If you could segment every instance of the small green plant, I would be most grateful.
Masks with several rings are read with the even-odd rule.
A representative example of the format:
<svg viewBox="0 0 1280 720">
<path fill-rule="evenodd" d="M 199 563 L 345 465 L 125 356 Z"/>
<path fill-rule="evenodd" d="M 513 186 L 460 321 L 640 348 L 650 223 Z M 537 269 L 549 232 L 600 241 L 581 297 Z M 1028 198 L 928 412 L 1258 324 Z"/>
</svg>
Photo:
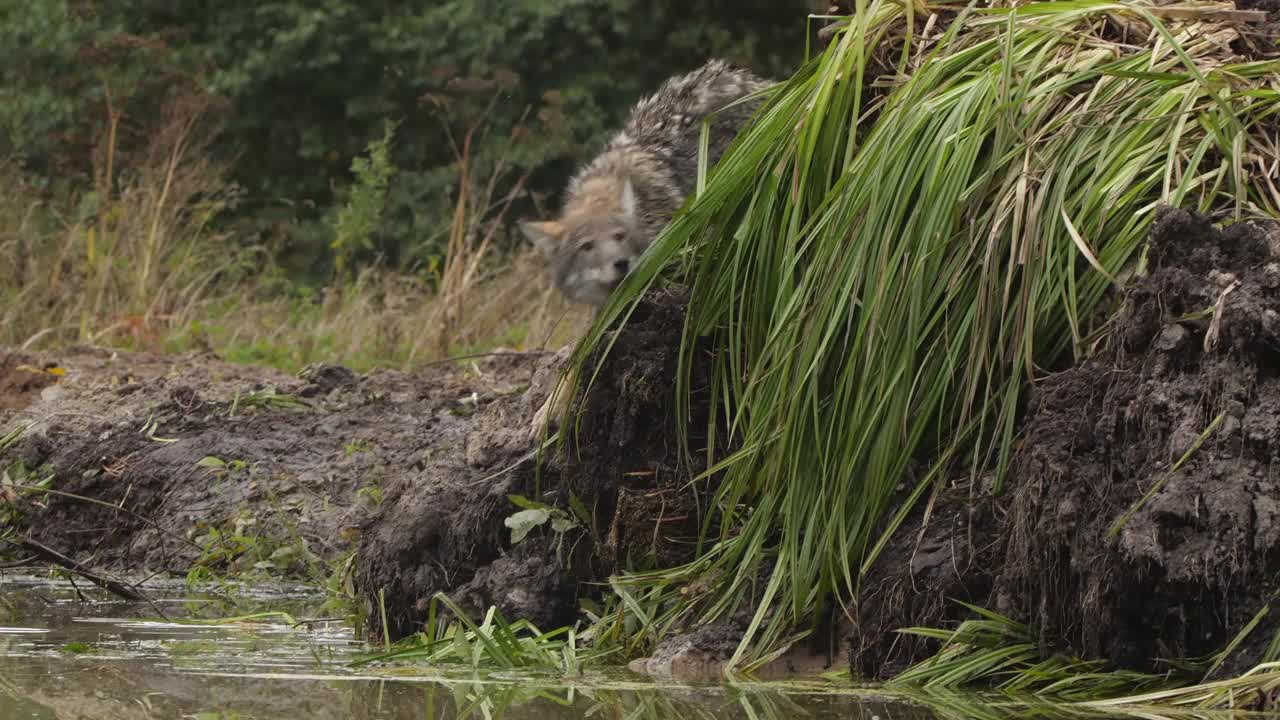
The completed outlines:
<svg viewBox="0 0 1280 720">
<path fill-rule="evenodd" d="M 373 448 L 373 444 L 371 440 L 365 439 L 353 439 L 344 446 L 344 456 L 349 458 L 356 454 L 371 452 Z"/>
<path fill-rule="evenodd" d="M 0 540 L 4 539 L 16 530 L 23 517 L 23 506 L 27 504 L 42 505 L 54 480 L 55 474 L 51 467 L 30 468 L 24 460 L 17 460 L 0 472 Z"/>
<path fill-rule="evenodd" d="M 172 657 L 186 657 L 216 654 L 220 648 L 218 643 L 208 640 L 179 640 L 164 644 L 165 648 Z"/>
<path fill-rule="evenodd" d="M 508 497 L 514 504 L 523 509 L 505 519 L 504 523 L 511 531 L 511 544 L 518 544 L 535 528 L 550 522 L 553 532 L 562 534 L 578 526 L 577 521 L 566 512 L 558 508 L 530 500 L 522 496 L 514 495 Z"/>
<path fill-rule="evenodd" d="M 256 543 L 254 538 L 239 533 L 225 534 L 216 527 L 209 527 L 204 534 L 196 538 L 196 542 L 204 549 L 203 553 L 195 562 L 194 566 L 209 568 L 224 565 L 239 557 L 253 548 Z"/>
<path fill-rule="evenodd" d="M 30 426 L 30 423 L 18 424 L 7 432 L 6 434 L 0 437 L 0 451 L 5 450 L 18 441 Z"/>
<path fill-rule="evenodd" d="M 356 589 L 354 583 L 356 564 L 356 552 L 352 550 L 346 552 L 337 560 L 328 566 L 329 572 L 323 579 L 322 585 L 325 591 L 326 599 L 318 611 L 324 614 L 339 614 L 351 617 L 356 628 L 360 628 L 363 624 L 364 619 L 362 615 L 364 604 L 357 601 Z"/>
<path fill-rule="evenodd" d="M 370 483 L 358 489 L 355 494 L 356 498 L 367 500 L 373 509 L 380 507 L 383 497 L 382 487 L 375 483 Z"/>
<path fill-rule="evenodd" d="M 577 675 L 585 665 L 602 661 L 615 653 L 617 649 L 603 650 L 583 646 L 575 628 L 561 628 L 545 633 L 524 619 L 509 623 L 497 608 L 490 607 L 479 624 L 475 623 L 463 609 L 441 592 L 432 598 L 428 613 L 428 621 L 423 632 L 402 641 L 389 651 L 355 661 L 353 665 L 359 666 L 374 662 L 413 661 L 432 663 L 454 663 L 475 668 L 509 669 L 518 668 L 555 669 L 569 675 Z M 448 612 L 453 619 L 448 622 L 442 621 L 441 609 Z"/>
<path fill-rule="evenodd" d="M 356 254 L 372 249 L 374 237 L 380 229 L 390 181 L 397 171 L 390 158 L 390 146 L 394 136 L 395 124 L 387 122 L 381 138 L 373 140 L 368 144 L 365 157 L 354 157 L 351 167 L 355 180 L 345 205 L 339 212 L 335 222 L 335 237 L 330 246 L 334 253 L 336 274 L 340 278 L 344 278 Z"/>
<path fill-rule="evenodd" d="M 279 393 L 274 387 L 269 387 L 262 390 L 255 390 L 243 395 L 237 391 L 228 409 L 227 417 L 235 417 L 238 411 L 244 408 L 273 408 L 286 410 L 294 412 L 304 412 L 314 409 L 312 404 L 306 400 L 292 395 Z"/>
<path fill-rule="evenodd" d="M 248 461 L 236 459 L 229 462 L 215 456 L 207 456 L 196 462 L 197 467 L 208 469 L 212 475 L 220 480 L 250 468 Z"/>
<path fill-rule="evenodd" d="M 532 500 L 520 495 L 509 495 L 511 502 L 522 509 L 504 519 L 504 525 L 511 530 L 510 540 L 513 545 L 518 544 L 524 540 L 533 529 L 549 524 L 556 537 L 558 557 L 562 555 L 563 545 L 566 534 L 589 520 L 581 503 L 574 495 L 570 500 L 574 515 L 562 509 Z"/>
</svg>

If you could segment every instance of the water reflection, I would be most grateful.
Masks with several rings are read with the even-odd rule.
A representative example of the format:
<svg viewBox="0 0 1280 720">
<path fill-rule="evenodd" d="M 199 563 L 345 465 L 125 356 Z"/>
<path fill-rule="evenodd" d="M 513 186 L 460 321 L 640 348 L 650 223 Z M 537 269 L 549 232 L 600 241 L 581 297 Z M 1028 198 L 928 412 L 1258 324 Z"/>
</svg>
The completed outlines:
<svg viewBox="0 0 1280 720">
<path fill-rule="evenodd" d="M 282 622 L 224 622 L 202 625 L 130 619 L 155 614 L 152 608 L 132 606 L 58 582 L 0 575 L 0 720 L 228 718 L 335 720 L 494 718 L 564 719 L 741 718 L 756 720 L 789 718 L 911 720 L 939 717 L 919 707 L 889 702 L 854 689 L 837 690 L 825 684 L 657 685 L 625 671 L 587 675 L 568 681 L 559 676 L 524 673 L 484 673 L 413 666 L 350 669 L 348 662 L 366 649 L 343 622 L 319 621 L 296 629 Z M 317 600 L 300 589 L 263 587 L 241 597 L 241 610 L 284 609 L 301 618 Z M 169 617 L 226 615 L 226 608 L 208 607 L 209 598 L 190 595 L 180 585 L 150 586 L 153 593 L 171 596 L 156 603 Z"/>
</svg>

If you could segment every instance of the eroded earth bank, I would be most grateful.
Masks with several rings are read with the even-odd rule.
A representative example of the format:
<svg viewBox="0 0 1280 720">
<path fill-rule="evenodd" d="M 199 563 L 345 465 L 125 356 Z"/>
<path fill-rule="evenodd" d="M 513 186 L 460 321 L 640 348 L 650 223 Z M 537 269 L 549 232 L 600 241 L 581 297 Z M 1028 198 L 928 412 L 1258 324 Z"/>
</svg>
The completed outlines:
<svg viewBox="0 0 1280 720">
<path fill-rule="evenodd" d="M 574 622 L 601 580 L 625 567 L 670 566 L 689 559 L 711 488 L 686 483 L 702 466 L 680 462 L 672 392 L 685 301 L 677 292 L 649 296 L 623 331 L 585 402 L 566 452 L 537 455 L 527 433 L 531 419 L 558 377 L 564 354 L 506 353 L 408 372 L 354 373 L 336 366 L 313 366 L 297 376 L 225 363 L 210 355 L 171 357 L 82 348 L 39 354 L 0 351 L 0 456 L 15 539 L 31 545 L 3 550 L 13 561 L 29 558 L 36 543 L 90 567 L 136 578 L 157 572 L 253 575 L 333 581 L 348 566 L 376 637 L 383 605 L 390 634 L 401 638 L 419 628 L 437 591 L 476 611 L 496 604 L 509 618 L 526 617 L 544 629 Z M 1018 450 L 1003 494 L 971 504 L 967 477 L 944 488 L 925 528 L 909 522 L 871 570 L 864 599 L 838 630 L 855 672 L 881 678 L 930 650 L 893 632 L 902 627 L 943 623 L 963 617 L 955 598 L 983 605 L 1028 622 L 1049 647 L 1147 669 L 1157 657 L 1193 657 L 1219 649 L 1272 598 L 1280 563 L 1280 234 L 1274 225 L 1246 223 L 1219 229 L 1188 213 L 1164 210 L 1150 234 L 1149 273 L 1132 281 L 1109 336 L 1089 360 L 1039 381 L 1021 427 Z M 665 667 L 714 663 L 731 649 L 737 634 L 731 626 L 699 629 L 659 651 Z M 522 510 L 512 496 L 562 510 L 539 518 L 517 544 L 507 520 Z M 1237 663 L 1257 659 L 1271 635 L 1266 619 Z M 707 427 L 696 368 L 691 428 Z M 42 483 L 52 494 L 23 490 Z"/>
</svg>

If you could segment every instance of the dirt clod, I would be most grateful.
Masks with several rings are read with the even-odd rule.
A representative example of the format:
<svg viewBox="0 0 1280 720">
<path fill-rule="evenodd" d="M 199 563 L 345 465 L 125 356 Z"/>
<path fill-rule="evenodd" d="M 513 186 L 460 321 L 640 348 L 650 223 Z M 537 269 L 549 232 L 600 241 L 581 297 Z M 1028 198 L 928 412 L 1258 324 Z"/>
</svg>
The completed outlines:
<svg viewBox="0 0 1280 720">
<path fill-rule="evenodd" d="M 1198 657 L 1218 650 L 1271 598 L 1280 564 L 1280 540 L 1273 521 L 1280 483 L 1274 469 L 1280 456 L 1280 277 L 1275 273 L 1277 224 L 1246 222 L 1217 229 L 1205 219 L 1179 210 L 1162 211 L 1151 232 L 1152 272 L 1133 287 L 1118 322 L 1117 347 L 1075 369 L 1048 379 L 1038 392 L 1015 464 L 1009 513 L 1001 529 L 1008 546 L 996 590 L 1012 611 L 1031 621 L 1043 638 L 1083 656 L 1106 658 L 1125 668 L 1153 669 L 1160 657 Z"/>
<path fill-rule="evenodd" d="M 382 597 L 381 606 L 370 605 L 370 632 L 380 636 L 383 606 L 390 635 L 397 638 L 418 630 L 427 618 L 432 598 L 441 591 L 477 617 L 492 604 L 510 618 L 524 617 L 545 628 L 574 623 L 578 618 L 580 594 L 626 564 L 671 564 L 688 557 L 698 526 L 695 494 L 683 486 L 700 465 L 683 465 L 678 452 L 671 379 L 676 373 L 685 302 L 681 295 L 656 292 L 639 306 L 601 366 L 595 385 L 577 398 L 580 411 L 562 449 L 535 458 L 525 428 L 558 379 L 567 353 L 541 359 L 527 394 L 493 401 L 475 414 L 466 426 L 444 427 L 429 439 L 430 460 L 417 472 L 389 484 L 382 510 L 368 520 L 362 532 L 358 583 L 368 598 Z M 548 521 L 515 546 L 505 520 L 519 511 L 511 496 L 522 496 L 569 514 L 575 505 L 589 513 L 588 519 L 572 515 L 574 527 L 558 534 Z M 705 417 L 696 415 L 689 427 L 705 427 Z M 594 370 L 600 359 L 592 357 L 585 366 Z"/>
<path fill-rule="evenodd" d="M 1280 478 L 1275 470 L 1280 455 L 1280 224 L 1244 221 L 1218 229 L 1205 218 L 1167 208 L 1159 213 L 1150 234 L 1150 274 L 1134 281 L 1111 331 L 1111 346 L 1077 366 L 1041 381 L 1027 412 L 1005 494 L 987 507 L 966 511 L 967 492 L 942 496 L 921 539 L 918 518 L 903 528 L 872 570 L 852 638 L 851 659 L 855 670 L 878 677 L 925 655 L 934 647 L 894 636 L 895 628 L 952 623 L 966 614 L 952 599 L 976 602 L 1028 623 L 1046 647 L 1139 670 L 1161 669 L 1159 658 L 1203 656 L 1222 649 L 1253 616 L 1272 601 L 1280 566 Z M 1248 642 L 1223 670 L 1242 669 L 1260 656 Z M 1275 622 L 1263 621 L 1249 642 L 1268 643 Z"/>
</svg>

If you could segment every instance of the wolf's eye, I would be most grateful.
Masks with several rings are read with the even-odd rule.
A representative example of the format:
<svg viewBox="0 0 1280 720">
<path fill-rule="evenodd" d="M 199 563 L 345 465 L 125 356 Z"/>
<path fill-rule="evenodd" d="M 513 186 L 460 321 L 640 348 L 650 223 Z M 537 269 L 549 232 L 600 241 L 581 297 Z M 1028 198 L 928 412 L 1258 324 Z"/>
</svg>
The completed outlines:
<svg viewBox="0 0 1280 720">
<path fill-rule="evenodd" d="M 579 245 L 578 250 L 581 252 L 590 252 L 594 247 L 594 242 L 588 241 Z"/>
<path fill-rule="evenodd" d="M 622 230 L 617 230 L 612 233 L 612 240 L 616 242 L 621 242 L 625 238 L 625 234 Z"/>
</svg>

